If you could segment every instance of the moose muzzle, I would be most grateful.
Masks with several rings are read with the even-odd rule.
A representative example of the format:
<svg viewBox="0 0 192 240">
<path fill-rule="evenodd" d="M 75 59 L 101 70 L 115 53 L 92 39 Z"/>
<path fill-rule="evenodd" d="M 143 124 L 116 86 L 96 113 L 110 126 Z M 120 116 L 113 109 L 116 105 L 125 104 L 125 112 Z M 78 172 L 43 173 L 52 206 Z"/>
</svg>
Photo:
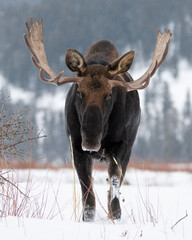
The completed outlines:
<svg viewBox="0 0 192 240">
<path fill-rule="evenodd" d="M 95 151 L 95 152 L 99 151 L 100 147 L 101 147 L 102 133 L 102 114 L 100 108 L 96 106 L 89 106 L 86 110 L 83 116 L 81 131 L 82 143 L 82 150 L 85 151 Z"/>
</svg>

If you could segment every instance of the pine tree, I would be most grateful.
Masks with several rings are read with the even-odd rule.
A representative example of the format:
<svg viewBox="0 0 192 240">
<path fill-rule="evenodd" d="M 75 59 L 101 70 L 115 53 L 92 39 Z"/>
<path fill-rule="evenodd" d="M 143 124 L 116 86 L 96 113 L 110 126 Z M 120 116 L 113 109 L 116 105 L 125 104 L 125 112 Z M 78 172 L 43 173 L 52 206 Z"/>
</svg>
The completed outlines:
<svg viewBox="0 0 192 240">
<path fill-rule="evenodd" d="M 183 146 L 182 151 L 183 149 L 183 155 L 182 153 L 183 160 L 187 161 L 191 161 L 192 159 L 192 115 L 191 100 L 190 93 L 191 92 L 187 91 L 186 98 L 183 111 L 183 137 L 182 135 L 183 141 Z"/>
<path fill-rule="evenodd" d="M 162 110 L 163 117 L 162 121 L 163 131 L 163 157 L 165 161 L 170 160 L 168 161 L 175 160 L 179 160 L 180 158 L 181 152 L 181 148 L 180 143 L 178 139 L 179 132 L 178 127 L 178 115 L 176 110 L 173 105 L 169 88 L 169 86 L 166 82 L 164 85 L 163 94 L 163 107 L 162 105 L 163 112 Z"/>
<path fill-rule="evenodd" d="M 162 160 L 163 144 L 163 135 L 161 114 L 157 112 L 155 117 L 154 120 L 154 124 L 151 130 L 151 135 L 149 140 L 150 142 L 150 148 L 149 155 L 150 153 L 150 158 L 156 161 L 158 161 Z"/>
</svg>

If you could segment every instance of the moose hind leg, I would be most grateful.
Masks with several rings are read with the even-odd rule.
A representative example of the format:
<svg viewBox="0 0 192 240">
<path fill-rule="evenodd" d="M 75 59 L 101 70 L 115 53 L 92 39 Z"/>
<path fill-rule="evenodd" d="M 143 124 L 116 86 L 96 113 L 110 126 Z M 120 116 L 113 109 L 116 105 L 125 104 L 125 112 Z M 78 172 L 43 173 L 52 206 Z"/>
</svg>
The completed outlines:
<svg viewBox="0 0 192 240">
<path fill-rule="evenodd" d="M 109 173 L 110 184 L 110 188 L 108 194 L 108 208 L 109 214 L 112 219 L 116 219 L 120 220 L 121 216 L 121 211 L 119 199 L 120 197 L 120 191 L 119 193 L 121 182 L 120 180 L 121 176 L 121 167 L 118 165 L 110 162 L 108 171 Z"/>
</svg>

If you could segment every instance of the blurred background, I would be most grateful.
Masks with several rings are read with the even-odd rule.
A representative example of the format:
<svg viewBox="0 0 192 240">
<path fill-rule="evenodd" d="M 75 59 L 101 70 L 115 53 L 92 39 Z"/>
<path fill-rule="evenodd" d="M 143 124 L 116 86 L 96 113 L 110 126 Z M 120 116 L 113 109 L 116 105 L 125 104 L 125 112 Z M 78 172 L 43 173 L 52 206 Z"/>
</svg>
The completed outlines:
<svg viewBox="0 0 192 240">
<path fill-rule="evenodd" d="M 69 143 L 65 133 L 64 107 L 66 95 L 71 84 L 68 84 L 58 87 L 41 82 L 39 78 L 39 72 L 31 62 L 30 55 L 22 37 L 25 31 L 25 21 L 29 21 L 30 17 L 42 17 L 44 24 L 44 41 L 49 64 L 57 74 L 64 69 L 66 76 L 71 74 L 65 64 L 65 53 L 67 48 L 74 48 L 84 54 L 89 46 L 97 40 L 106 39 L 114 43 L 120 55 L 131 50 L 135 50 L 136 55 L 130 72 L 134 79 L 146 72 L 152 58 L 158 29 L 162 31 L 166 28 L 170 29 L 173 34 L 168 55 L 166 59 L 156 74 L 151 80 L 150 87 L 140 92 L 142 116 L 141 123 L 132 154 L 133 158 L 139 160 L 148 160 L 154 162 L 190 162 L 192 158 L 192 108 L 191 104 L 192 84 L 192 1 L 188 0 L 161 0 L 134 0 L 99 0 L 95 1 L 85 0 L 0 0 L 0 89 L 1 99 L 9 98 L 7 111 L 24 111 L 28 118 L 32 123 L 37 134 L 42 133 L 48 136 L 40 140 L 34 145 L 28 144 L 32 153 L 33 158 L 40 162 L 48 162 L 57 164 L 71 161 Z"/>
</svg>

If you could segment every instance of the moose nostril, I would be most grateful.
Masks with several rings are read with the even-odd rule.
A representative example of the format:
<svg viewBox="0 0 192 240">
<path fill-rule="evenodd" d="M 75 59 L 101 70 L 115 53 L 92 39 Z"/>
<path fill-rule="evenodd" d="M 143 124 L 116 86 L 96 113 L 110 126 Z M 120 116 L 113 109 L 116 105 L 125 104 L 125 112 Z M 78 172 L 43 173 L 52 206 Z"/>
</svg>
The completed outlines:
<svg viewBox="0 0 192 240">
<path fill-rule="evenodd" d="M 88 136 L 83 132 L 81 132 L 82 142 L 82 150 L 84 151 L 88 151 L 93 152 L 91 151 L 98 152 L 100 150 L 101 146 L 102 133 L 99 134 L 93 138 L 86 137 Z"/>
</svg>

